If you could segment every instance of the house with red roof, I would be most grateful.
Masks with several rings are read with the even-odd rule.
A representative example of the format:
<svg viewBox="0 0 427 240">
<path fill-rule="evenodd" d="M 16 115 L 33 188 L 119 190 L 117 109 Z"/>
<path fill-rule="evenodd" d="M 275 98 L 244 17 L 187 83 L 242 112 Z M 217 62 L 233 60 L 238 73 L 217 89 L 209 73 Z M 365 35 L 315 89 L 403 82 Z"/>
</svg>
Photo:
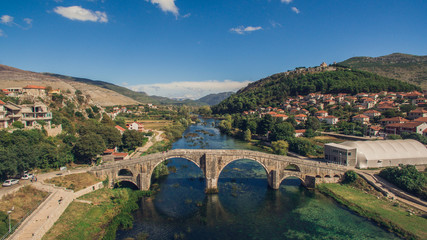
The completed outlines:
<svg viewBox="0 0 427 240">
<path fill-rule="evenodd" d="M 395 134 L 399 135 L 404 132 L 411 133 L 416 133 L 423 134 L 424 130 L 427 129 L 427 123 L 421 122 L 408 122 L 404 123 L 398 123 L 390 124 L 386 126 L 385 131 L 388 134 Z"/>
<path fill-rule="evenodd" d="M 403 123 L 408 122 L 410 121 L 406 119 L 401 117 L 393 117 L 391 118 L 385 118 L 380 120 L 381 124 L 386 125 L 396 123 Z"/>
<path fill-rule="evenodd" d="M 299 115 L 295 115 L 295 119 L 301 121 L 306 121 L 307 119 L 307 115 L 303 114 L 297 114 Z"/>
<path fill-rule="evenodd" d="M 45 89 L 46 91 L 46 87 L 42 86 L 32 85 L 28 85 L 24 87 L 23 88 L 23 94 L 24 94 L 36 97 L 41 96 L 47 95 L 46 94 Z"/>
<path fill-rule="evenodd" d="M 373 125 L 369 127 L 368 132 L 369 136 L 379 136 L 381 131 L 383 131 L 383 128 L 381 126 L 375 125 Z"/>
<path fill-rule="evenodd" d="M 412 121 L 419 122 L 423 122 L 427 123 L 427 117 L 421 117 L 416 119 L 415 119 Z"/>
<path fill-rule="evenodd" d="M 296 131 L 295 129 L 295 133 L 294 136 L 297 137 L 301 137 L 305 134 L 306 130 L 307 129 L 297 129 Z"/>
<path fill-rule="evenodd" d="M 363 113 L 363 114 L 367 116 L 371 119 L 374 119 L 372 118 L 377 117 L 381 116 L 381 112 L 374 110 L 368 110 Z"/>
<path fill-rule="evenodd" d="M 272 117 L 280 119 L 284 121 L 288 119 L 288 115 L 284 114 L 275 114 L 277 115 L 273 115 Z"/>
<path fill-rule="evenodd" d="M 321 119 L 323 120 L 320 121 L 323 121 L 328 124 L 330 125 L 334 125 L 338 123 L 339 121 L 340 120 L 336 117 L 332 115 L 328 115 L 330 116 L 327 116 Z"/>
<path fill-rule="evenodd" d="M 427 117 L 427 110 L 426 110 L 422 108 L 417 108 L 417 109 L 410 111 L 408 115 L 408 119 L 414 119 L 422 117 Z"/>
<path fill-rule="evenodd" d="M 360 114 L 355 116 L 352 119 L 353 122 L 359 122 L 363 124 L 369 124 L 369 117 L 363 114 Z"/>
<path fill-rule="evenodd" d="M 128 129 L 129 130 L 133 130 L 141 132 L 145 129 L 144 128 L 143 123 L 139 122 L 133 122 L 131 123 L 127 123 L 126 126 Z"/>
<path fill-rule="evenodd" d="M 321 111 L 317 111 L 315 114 L 315 116 L 321 117 L 324 118 L 322 117 L 327 117 L 328 116 L 328 112 L 323 110 L 319 110 Z"/>
<path fill-rule="evenodd" d="M 118 125 L 116 125 L 115 127 L 118 131 L 119 129 L 120 134 L 123 135 L 123 133 L 127 130 Z"/>
</svg>

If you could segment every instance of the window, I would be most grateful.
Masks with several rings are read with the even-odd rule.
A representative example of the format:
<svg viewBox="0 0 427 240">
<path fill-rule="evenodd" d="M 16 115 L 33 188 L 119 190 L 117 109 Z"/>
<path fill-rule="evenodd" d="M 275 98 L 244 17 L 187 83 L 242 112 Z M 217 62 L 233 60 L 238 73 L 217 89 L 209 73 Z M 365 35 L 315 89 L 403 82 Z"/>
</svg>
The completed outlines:
<svg viewBox="0 0 427 240">
<path fill-rule="evenodd" d="M 348 152 L 348 156 L 351 156 L 351 152 Z"/>
</svg>

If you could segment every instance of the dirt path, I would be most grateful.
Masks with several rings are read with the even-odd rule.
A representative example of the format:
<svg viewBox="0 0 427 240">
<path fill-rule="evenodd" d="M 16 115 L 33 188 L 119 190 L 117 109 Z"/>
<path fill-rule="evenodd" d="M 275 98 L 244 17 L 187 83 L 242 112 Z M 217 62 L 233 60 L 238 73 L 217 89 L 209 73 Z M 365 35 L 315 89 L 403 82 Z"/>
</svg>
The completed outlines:
<svg viewBox="0 0 427 240">
<path fill-rule="evenodd" d="M 426 213 L 427 213 L 427 202 L 424 201 L 403 191 L 390 183 L 381 178 L 374 172 L 365 171 L 361 170 L 356 170 L 357 173 L 361 175 L 372 184 L 374 185 L 386 193 L 387 197 L 395 199 L 410 206 Z"/>
<path fill-rule="evenodd" d="M 136 149 L 135 152 L 130 155 L 130 157 L 133 157 L 134 155 L 138 155 L 137 156 L 143 153 L 149 149 L 150 147 L 154 145 L 154 143 L 164 140 L 163 136 L 162 138 L 163 131 L 160 131 L 154 130 L 154 135 L 150 137 L 148 142 L 143 146 Z"/>
</svg>

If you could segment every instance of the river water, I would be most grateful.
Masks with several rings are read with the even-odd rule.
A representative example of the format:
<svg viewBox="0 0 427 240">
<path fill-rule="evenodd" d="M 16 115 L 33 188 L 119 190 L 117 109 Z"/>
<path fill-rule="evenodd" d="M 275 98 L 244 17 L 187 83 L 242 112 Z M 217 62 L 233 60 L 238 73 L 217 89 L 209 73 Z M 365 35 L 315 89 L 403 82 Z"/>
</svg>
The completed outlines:
<svg viewBox="0 0 427 240">
<path fill-rule="evenodd" d="M 242 159 L 231 163 L 222 171 L 218 184 L 219 194 L 209 195 L 204 194 L 205 184 L 202 171 L 193 163 L 184 159 L 172 159 L 167 166 L 172 170 L 170 174 L 158 181 L 160 190 L 154 197 L 140 200 L 140 208 L 134 214 L 133 228 L 129 230 L 121 230 L 117 232 L 117 239 L 143 239 L 144 235 L 151 239 L 232 239 L 236 240 L 243 239 L 398 239 L 395 235 L 384 230 L 374 223 L 356 215 L 339 205 L 329 198 L 318 192 L 308 190 L 300 185 L 300 180 L 291 178 L 283 180 L 279 190 L 269 189 L 264 168 L 254 161 Z M 214 120 L 207 119 L 200 123 L 190 126 L 184 133 L 184 137 L 173 144 L 174 149 L 186 148 L 191 149 L 249 149 L 246 144 L 222 134 L 214 126 Z"/>
</svg>

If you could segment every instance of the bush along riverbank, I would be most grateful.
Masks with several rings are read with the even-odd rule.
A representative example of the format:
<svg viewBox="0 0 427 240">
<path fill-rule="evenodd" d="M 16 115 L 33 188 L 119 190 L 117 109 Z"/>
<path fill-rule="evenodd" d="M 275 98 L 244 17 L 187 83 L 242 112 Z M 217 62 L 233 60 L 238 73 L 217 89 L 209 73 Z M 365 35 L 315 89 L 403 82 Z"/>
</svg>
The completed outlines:
<svg viewBox="0 0 427 240">
<path fill-rule="evenodd" d="M 340 184 L 320 184 L 316 187 L 319 191 L 331 197 L 341 204 L 360 215 L 376 222 L 385 228 L 406 239 L 427 239 L 427 219 L 416 215 L 414 211 L 402 204 L 396 201 L 391 201 L 384 197 L 365 181 L 359 177 L 350 183 Z"/>
<path fill-rule="evenodd" d="M 55 224 L 45 235 L 43 239 L 115 239 L 116 232 L 119 228 L 128 229 L 132 227 L 133 218 L 131 212 L 139 208 L 137 202 L 141 197 L 151 195 L 151 191 L 136 191 L 128 189 L 112 189 L 104 188 L 82 196 L 79 200 L 84 200 L 84 202 L 80 201 L 73 201 L 68 207 Z"/>
</svg>

